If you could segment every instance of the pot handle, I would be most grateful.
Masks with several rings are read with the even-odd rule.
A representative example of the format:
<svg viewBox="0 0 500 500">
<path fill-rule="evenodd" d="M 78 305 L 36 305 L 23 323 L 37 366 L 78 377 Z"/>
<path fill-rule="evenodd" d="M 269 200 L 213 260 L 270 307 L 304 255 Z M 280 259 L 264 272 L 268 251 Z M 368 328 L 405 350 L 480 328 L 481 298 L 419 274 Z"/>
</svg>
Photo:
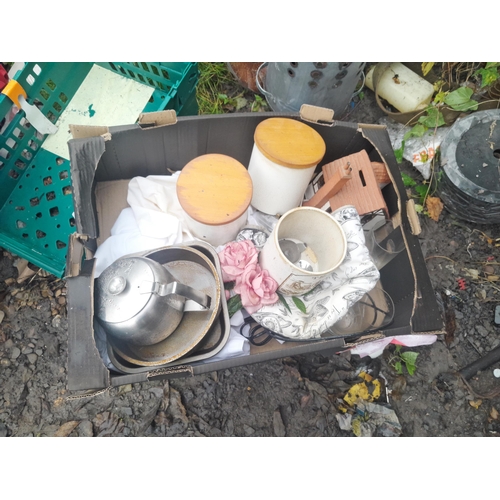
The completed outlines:
<svg viewBox="0 0 500 500">
<path fill-rule="evenodd" d="M 155 293 L 160 296 L 172 295 L 173 294 L 180 296 L 193 301 L 200 305 L 204 309 L 209 309 L 211 304 L 211 297 L 202 292 L 191 287 L 175 281 L 167 284 L 158 282 L 154 282 L 144 281 L 140 286 L 140 293 Z"/>
</svg>

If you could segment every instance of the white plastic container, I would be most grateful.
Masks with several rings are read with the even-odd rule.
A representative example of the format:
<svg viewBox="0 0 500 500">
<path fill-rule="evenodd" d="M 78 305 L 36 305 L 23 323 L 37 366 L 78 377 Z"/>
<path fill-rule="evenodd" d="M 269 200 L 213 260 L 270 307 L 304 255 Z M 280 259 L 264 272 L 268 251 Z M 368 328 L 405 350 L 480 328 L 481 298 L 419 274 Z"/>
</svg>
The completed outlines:
<svg viewBox="0 0 500 500">
<path fill-rule="evenodd" d="M 423 109 L 431 102 L 434 91 L 433 85 L 405 66 L 400 63 L 391 63 L 383 73 L 377 85 L 377 93 L 399 111 L 403 113 Z M 366 76 L 366 86 L 374 91 L 373 74 L 376 66 L 371 68 Z"/>
<path fill-rule="evenodd" d="M 185 213 L 186 224 L 194 236 L 216 247 L 234 240 L 237 234 L 247 221 L 248 209 L 252 195 L 252 182 L 247 170 L 240 162 L 228 156 L 219 154 L 207 154 L 194 159 L 183 168 L 177 182 L 177 195 L 181 206 Z"/>
<path fill-rule="evenodd" d="M 262 212 L 273 215 L 281 215 L 293 208 L 300 206 L 306 189 L 314 173 L 316 167 L 325 154 L 326 148 L 324 140 L 313 128 L 297 120 L 277 117 L 264 120 L 257 126 L 254 136 L 254 144 L 248 170 L 253 182 L 253 194 L 251 203 L 253 207 Z"/>
</svg>

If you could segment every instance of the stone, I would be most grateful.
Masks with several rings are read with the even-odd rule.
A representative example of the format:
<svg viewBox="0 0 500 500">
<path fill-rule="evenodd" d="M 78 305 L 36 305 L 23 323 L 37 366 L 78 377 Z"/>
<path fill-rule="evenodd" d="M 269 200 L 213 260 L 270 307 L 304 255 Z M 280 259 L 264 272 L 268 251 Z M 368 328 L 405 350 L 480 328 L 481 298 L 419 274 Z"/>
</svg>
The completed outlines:
<svg viewBox="0 0 500 500">
<path fill-rule="evenodd" d="M 149 392 L 153 394 L 156 398 L 162 398 L 163 396 L 163 388 L 161 387 L 154 387 L 149 389 Z"/>
<path fill-rule="evenodd" d="M 88 420 L 84 420 L 82 421 L 81 421 L 78 427 L 78 432 L 80 437 L 93 437 L 93 427 L 92 423 Z"/>
<path fill-rule="evenodd" d="M 13 360 L 17 359 L 20 356 L 21 352 L 19 348 L 17 347 L 13 347 L 10 358 Z"/>
<path fill-rule="evenodd" d="M 249 436 L 255 433 L 255 429 L 254 429 L 246 424 L 244 424 L 244 431 L 247 436 Z"/>
<path fill-rule="evenodd" d="M 2 358 L 0 361 L 0 366 L 4 368 L 6 368 L 10 366 L 11 365 L 11 361 L 7 358 Z"/>
<path fill-rule="evenodd" d="M 278 409 L 274 411 L 273 418 L 273 424 L 274 432 L 277 437 L 285 437 L 286 433 L 286 429 L 281 416 L 279 409 Z"/>
<path fill-rule="evenodd" d="M 14 344 L 12 340 L 10 339 L 8 339 L 4 344 L 4 348 L 6 349 L 10 349 Z"/>
<path fill-rule="evenodd" d="M 476 329 L 479 334 L 483 337 L 487 337 L 489 333 L 487 329 L 484 326 L 480 325 L 476 325 Z"/>
<path fill-rule="evenodd" d="M 37 354 L 31 353 L 26 356 L 31 364 L 35 364 L 38 358 Z"/>
</svg>

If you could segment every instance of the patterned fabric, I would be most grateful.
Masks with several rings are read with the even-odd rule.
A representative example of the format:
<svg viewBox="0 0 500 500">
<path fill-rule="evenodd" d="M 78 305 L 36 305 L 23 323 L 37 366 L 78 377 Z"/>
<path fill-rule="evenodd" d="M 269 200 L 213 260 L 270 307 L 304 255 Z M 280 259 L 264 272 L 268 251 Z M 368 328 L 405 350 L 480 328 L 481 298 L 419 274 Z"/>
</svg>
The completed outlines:
<svg viewBox="0 0 500 500">
<path fill-rule="evenodd" d="M 345 233 L 348 246 L 346 256 L 342 264 L 323 281 L 311 291 L 299 297 L 306 307 L 306 314 L 302 313 L 295 305 L 291 297 L 284 297 L 290 308 L 290 312 L 280 301 L 272 305 L 264 306 L 251 316 L 264 327 L 283 336 L 298 340 L 314 339 L 319 337 L 342 317 L 353 304 L 374 288 L 379 279 L 380 275 L 370 256 L 369 252 L 365 244 L 364 234 L 359 215 L 354 206 L 344 206 L 332 213 L 332 217 L 340 223 Z"/>
</svg>

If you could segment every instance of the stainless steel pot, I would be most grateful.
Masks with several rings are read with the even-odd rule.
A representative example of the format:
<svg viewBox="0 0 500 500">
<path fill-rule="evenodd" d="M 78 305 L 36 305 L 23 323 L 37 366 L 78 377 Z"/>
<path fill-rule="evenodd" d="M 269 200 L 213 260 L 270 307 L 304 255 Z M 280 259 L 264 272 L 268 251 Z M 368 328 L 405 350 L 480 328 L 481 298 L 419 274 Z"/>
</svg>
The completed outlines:
<svg viewBox="0 0 500 500">
<path fill-rule="evenodd" d="M 96 317 L 108 334 L 122 341 L 138 345 L 153 345 L 167 338 L 177 328 L 183 317 L 186 299 L 194 301 L 204 310 L 210 309 L 212 298 L 204 293 L 177 281 L 167 269 L 159 263 L 144 257 L 125 257 L 118 260 L 106 269 L 97 280 L 95 291 Z"/>
</svg>

